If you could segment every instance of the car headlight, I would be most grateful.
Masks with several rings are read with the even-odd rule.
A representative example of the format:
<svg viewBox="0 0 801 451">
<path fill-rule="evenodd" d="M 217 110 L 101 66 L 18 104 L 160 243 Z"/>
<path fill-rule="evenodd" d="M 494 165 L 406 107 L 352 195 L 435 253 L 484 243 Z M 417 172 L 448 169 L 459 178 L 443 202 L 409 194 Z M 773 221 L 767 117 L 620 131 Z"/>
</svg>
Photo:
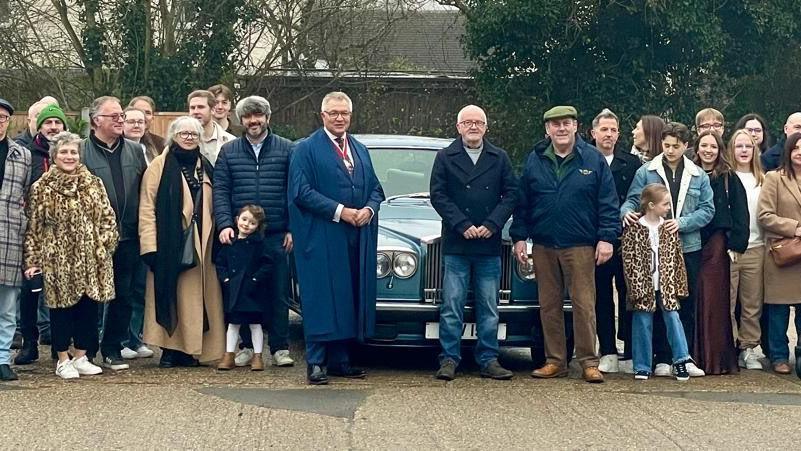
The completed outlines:
<svg viewBox="0 0 801 451">
<path fill-rule="evenodd" d="M 402 279 L 407 279 L 415 274 L 417 267 L 417 260 L 416 256 L 410 253 L 400 252 L 394 255 L 392 268 L 395 276 Z"/>
<path fill-rule="evenodd" d="M 515 258 L 515 266 L 517 274 L 522 280 L 527 281 L 532 281 L 536 279 L 536 276 L 533 263 L 533 260 L 530 255 L 527 259 L 526 264 L 520 264 Z"/>
<path fill-rule="evenodd" d="M 388 276 L 392 268 L 392 263 L 390 257 L 386 253 L 380 252 L 377 255 L 376 274 L 378 279 L 383 278 Z"/>
</svg>

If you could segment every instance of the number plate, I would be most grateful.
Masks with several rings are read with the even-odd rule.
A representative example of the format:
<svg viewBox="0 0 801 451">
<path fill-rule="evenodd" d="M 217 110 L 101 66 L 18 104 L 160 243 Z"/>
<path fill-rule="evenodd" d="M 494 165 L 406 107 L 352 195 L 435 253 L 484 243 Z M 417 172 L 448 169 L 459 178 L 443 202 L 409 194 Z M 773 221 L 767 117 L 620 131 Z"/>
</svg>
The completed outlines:
<svg viewBox="0 0 801 451">
<path fill-rule="evenodd" d="M 477 328 L 476 323 L 464 323 L 462 327 L 462 339 L 469 340 L 477 340 Z M 435 322 L 426 322 L 425 337 L 427 339 L 439 339 L 439 323 Z M 501 322 L 498 326 L 498 331 L 497 336 L 498 340 L 505 340 L 507 333 L 507 325 Z"/>
</svg>

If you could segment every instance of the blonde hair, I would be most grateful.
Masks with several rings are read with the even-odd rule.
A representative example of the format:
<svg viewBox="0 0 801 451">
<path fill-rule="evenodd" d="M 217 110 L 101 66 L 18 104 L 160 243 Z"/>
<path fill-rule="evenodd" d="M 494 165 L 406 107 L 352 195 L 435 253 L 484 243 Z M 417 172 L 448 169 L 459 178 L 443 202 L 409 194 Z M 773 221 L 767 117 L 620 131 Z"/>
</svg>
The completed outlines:
<svg viewBox="0 0 801 451">
<path fill-rule="evenodd" d="M 695 123 L 696 127 L 700 126 L 701 121 L 706 118 L 712 118 L 713 120 L 717 120 L 723 123 L 725 122 L 723 114 L 719 111 L 713 108 L 704 108 L 697 113 L 695 117 Z"/>
<path fill-rule="evenodd" d="M 761 153 L 760 149 L 749 132 L 744 129 L 739 129 L 734 132 L 728 143 L 728 149 L 729 159 L 736 170 L 737 161 L 735 155 L 735 142 L 738 137 L 742 135 L 746 136 L 753 147 L 752 157 L 748 168 L 755 178 L 758 186 L 762 185 L 765 177 L 761 162 Z"/>
<path fill-rule="evenodd" d="M 644 188 L 640 195 L 640 210 L 643 214 L 647 213 L 649 203 L 655 203 L 661 201 L 665 195 L 669 195 L 669 190 L 665 185 L 658 183 L 651 183 Z"/>
</svg>

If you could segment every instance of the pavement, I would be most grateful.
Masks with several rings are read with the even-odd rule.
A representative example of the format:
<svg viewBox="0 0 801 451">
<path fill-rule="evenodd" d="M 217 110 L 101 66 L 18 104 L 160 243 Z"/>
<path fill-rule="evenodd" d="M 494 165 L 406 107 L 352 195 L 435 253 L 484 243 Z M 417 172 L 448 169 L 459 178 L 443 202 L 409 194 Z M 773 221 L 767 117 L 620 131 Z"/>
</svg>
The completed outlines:
<svg viewBox="0 0 801 451">
<path fill-rule="evenodd" d="M 219 373 L 212 367 L 162 370 L 157 367 L 157 357 L 132 361 L 130 370 L 67 381 L 55 377 L 47 346 L 39 348 L 43 356 L 35 365 L 17 367 L 20 381 L 0 384 L 0 449 L 298 449 L 545 449 L 794 449 L 801 420 L 801 381 L 796 375 L 780 376 L 769 372 L 742 370 L 739 375 L 696 378 L 684 383 L 663 377 L 636 383 L 630 375 L 607 375 L 606 383 L 597 385 L 583 383 L 575 366 L 568 378 L 549 380 L 530 379 L 531 362 L 526 349 L 504 349 L 501 362 L 517 374 L 511 382 L 480 379 L 477 367 L 466 360 L 455 382 L 435 381 L 436 352 L 431 350 L 371 348 L 359 350 L 359 363 L 370 372 L 365 380 L 333 379 L 328 387 L 312 387 L 305 385 L 305 364 L 284 368 L 269 366 L 262 373 L 240 369 Z M 302 363 L 300 325 L 292 323 L 292 358 Z"/>
</svg>

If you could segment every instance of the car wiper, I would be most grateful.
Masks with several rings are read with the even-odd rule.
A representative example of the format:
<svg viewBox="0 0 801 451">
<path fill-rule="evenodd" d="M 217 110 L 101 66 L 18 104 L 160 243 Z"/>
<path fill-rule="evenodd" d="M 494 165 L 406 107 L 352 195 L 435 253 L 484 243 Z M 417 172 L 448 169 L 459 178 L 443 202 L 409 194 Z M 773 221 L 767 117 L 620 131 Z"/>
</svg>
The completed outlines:
<svg viewBox="0 0 801 451">
<path fill-rule="evenodd" d="M 397 199 L 401 198 L 422 199 L 430 199 L 430 192 L 417 192 L 419 193 L 414 193 L 402 194 L 391 196 L 386 199 L 387 202 Z"/>
</svg>

